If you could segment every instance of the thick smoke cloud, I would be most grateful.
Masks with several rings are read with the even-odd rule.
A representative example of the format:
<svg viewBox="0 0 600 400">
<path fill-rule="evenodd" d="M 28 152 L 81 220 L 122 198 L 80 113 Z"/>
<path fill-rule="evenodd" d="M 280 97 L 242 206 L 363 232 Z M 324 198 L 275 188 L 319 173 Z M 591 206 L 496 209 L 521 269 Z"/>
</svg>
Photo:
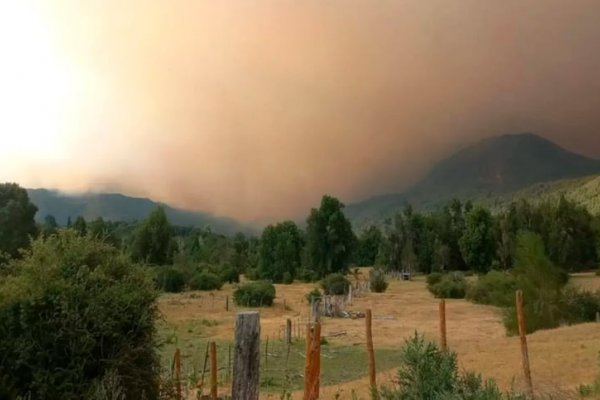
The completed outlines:
<svg viewBox="0 0 600 400">
<path fill-rule="evenodd" d="M 69 112 L 67 156 L 49 165 L 21 167 L 17 176 L 29 185 L 55 186 L 67 190 L 114 190 L 148 196 L 183 207 L 209 211 L 248 220 L 293 218 L 306 214 L 325 192 L 334 194 L 349 202 L 380 193 L 401 190 L 420 178 L 437 159 L 474 140 L 502 133 L 532 131 L 589 156 L 600 156 L 600 2 L 594 0 L 402 1 L 316 0 L 162 1 L 101 0 L 81 2 L 53 2 L 40 11 L 51 26 L 54 43 L 79 79 L 79 101 Z"/>
</svg>

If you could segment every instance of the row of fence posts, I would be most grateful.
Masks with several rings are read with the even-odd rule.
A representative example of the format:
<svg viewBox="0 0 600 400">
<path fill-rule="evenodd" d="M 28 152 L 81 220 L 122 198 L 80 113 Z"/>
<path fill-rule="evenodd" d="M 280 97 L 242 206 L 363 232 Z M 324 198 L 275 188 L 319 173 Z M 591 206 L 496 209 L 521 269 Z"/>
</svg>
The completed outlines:
<svg viewBox="0 0 600 400">
<path fill-rule="evenodd" d="M 231 396 L 232 400 L 257 400 L 259 396 L 260 340 L 260 319 L 259 312 L 239 312 L 236 317 Z M 320 369 L 321 327 L 319 306 L 313 308 L 311 319 L 306 328 L 304 384 L 304 400 L 315 400 L 319 399 L 320 383 Z M 526 325 L 522 293 L 519 289 L 516 293 L 516 307 L 521 348 L 523 369 L 528 395 L 533 400 L 533 389 L 526 335 Z M 210 400 L 218 400 L 216 342 L 210 342 L 207 348 L 202 376 L 199 388 L 204 386 L 204 373 L 210 359 Z M 368 365 L 369 383 L 372 389 L 376 389 L 376 371 L 372 332 L 372 313 L 369 308 L 365 314 L 366 344 L 368 356 Z M 443 299 L 439 303 L 440 346 L 443 352 L 447 350 L 446 303 Z M 173 362 L 173 368 L 175 376 L 175 388 L 177 400 L 182 400 L 181 373 L 181 355 L 180 350 L 176 349 Z M 286 319 L 284 342 L 288 345 L 288 358 L 294 330 L 291 319 Z M 268 364 L 268 350 L 269 342 L 267 337 L 265 344 L 265 368 Z M 231 365 L 231 346 L 228 353 L 229 364 Z M 227 382 L 230 377 L 229 367 L 227 373 Z M 375 395 L 378 391 L 372 390 Z"/>
</svg>

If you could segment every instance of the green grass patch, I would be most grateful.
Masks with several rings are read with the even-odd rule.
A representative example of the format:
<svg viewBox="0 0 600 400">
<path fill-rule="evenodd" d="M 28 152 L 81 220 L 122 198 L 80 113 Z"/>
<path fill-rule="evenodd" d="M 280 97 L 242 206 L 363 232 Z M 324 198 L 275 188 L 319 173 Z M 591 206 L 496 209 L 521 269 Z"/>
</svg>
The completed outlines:
<svg viewBox="0 0 600 400">
<path fill-rule="evenodd" d="M 206 334 L 205 327 L 202 321 L 184 321 L 176 325 L 163 322 L 158 325 L 158 331 L 161 342 L 161 364 L 166 371 L 170 371 L 174 352 L 179 346 L 182 356 L 182 369 L 186 378 L 195 384 L 201 380 L 207 346 L 211 339 Z M 304 340 L 297 340 L 289 347 L 281 340 L 269 340 L 267 356 L 265 360 L 266 341 L 264 337 L 261 346 L 261 391 L 281 393 L 301 389 L 304 381 L 305 345 Z M 335 385 L 355 380 L 368 375 L 366 346 L 346 346 L 323 344 L 321 348 L 321 386 Z M 233 352 L 233 340 L 231 341 L 217 341 L 217 353 L 219 372 L 218 376 L 220 385 L 226 385 L 229 348 Z M 378 349 L 375 351 L 377 367 L 380 371 L 399 366 L 400 349 Z M 209 371 L 205 376 L 205 386 L 208 381 Z"/>
</svg>

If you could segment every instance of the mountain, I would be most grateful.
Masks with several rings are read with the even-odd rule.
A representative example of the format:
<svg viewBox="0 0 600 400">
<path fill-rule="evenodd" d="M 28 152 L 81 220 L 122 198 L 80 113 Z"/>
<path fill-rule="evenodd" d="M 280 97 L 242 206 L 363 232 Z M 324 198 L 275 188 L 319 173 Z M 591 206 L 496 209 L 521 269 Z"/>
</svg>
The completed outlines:
<svg viewBox="0 0 600 400">
<path fill-rule="evenodd" d="M 521 190 L 535 184 L 582 177 L 600 173 L 600 160 L 593 159 L 571 152 L 544 138 L 530 133 L 505 135 L 483 140 L 460 151 L 434 166 L 426 177 L 406 192 L 379 196 L 346 207 L 347 214 L 358 227 L 370 222 L 380 221 L 409 204 L 421 209 L 430 209 L 439 206 L 452 198 L 470 199 L 483 197 L 492 197 Z"/>
<path fill-rule="evenodd" d="M 232 234 L 238 232 L 254 233 L 254 229 L 235 220 L 228 218 L 215 216 L 209 213 L 188 211 L 176 208 L 144 198 L 129 197 L 121 194 L 111 193 L 91 193 L 79 195 L 66 195 L 59 192 L 45 189 L 28 189 L 30 199 L 39 208 L 35 218 L 39 222 L 43 222 L 45 216 L 50 214 L 54 216 L 59 224 L 64 225 L 70 216 L 73 220 L 78 216 L 83 216 L 87 221 L 101 216 L 105 220 L 134 222 L 145 219 L 153 209 L 159 206 L 163 206 L 169 220 L 173 225 L 182 226 L 210 227 L 213 231 L 225 234 Z"/>
<path fill-rule="evenodd" d="M 581 178 L 562 180 L 536 184 L 524 189 L 504 195 L 500 195 L 495 197 L 480 198 L 479 202 L 494 209 L 504 209 L 513 201 L 526 200 L 532 203 L 553 202 L 557 202 L 562 196 L 586 208 L 593 214 L 600 215 L 600 175 L 594 175 Z"/>
</svg>

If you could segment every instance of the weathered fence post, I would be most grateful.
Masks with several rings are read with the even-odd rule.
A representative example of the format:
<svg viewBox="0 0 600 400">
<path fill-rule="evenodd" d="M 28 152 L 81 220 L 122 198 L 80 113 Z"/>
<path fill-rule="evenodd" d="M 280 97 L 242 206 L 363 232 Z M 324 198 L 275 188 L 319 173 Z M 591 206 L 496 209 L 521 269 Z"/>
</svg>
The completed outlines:
<svg viewBox="0 0 600 400">
<path fill-rule="evenodd" d="M 320 384 L 320 341 L 321 327 L 320 323 L 315 323 L 307 325 L 306 346 L 305 377 L 304 384 L 304 400 L 316 400 L 319 398 Z"/>
<path fill-rule="evenodd" d="M 235 330 L 235 343 L 233 367 L 232 400 L 258 400 L 259 394 L 260 345 L 260 318 L 258 312 L 242 312 L 237 314 Z"/>
<path fill-rule="evenodd" d="M 320 322 L 320 306 L 321 300 L 319 299 L 313 299 L 311 305 L 311 323 L 316 324 Z"/>
<path fill-rule="evenodd" d="M 265 344 L 265 371 L 268 367 L 268 355 L 269 341 L 269 337 L 267 336 Z"/>
<path fill-rule="evenodd" d="M 447 343 L 446 320 L 446 304 L 444 299 L 441 299 L 439 305 L 440 330 L 440 343 L 442 351 L 447 351 Z"/>
<path fill-rule="evenodd" d="M 351 306 L 352 304 L 353 288 L 351 284 L 350 283 L 348 290 L 348 302 Z"/>
<path fill-rule="evenodd" d="M 217 363 L 216 346 L 216 342 L 210 342 L 210 357 L 211 379 L 211 400 L 217 400 L 218 397 L 217 392 Z"/>
<path fill-rule="evenodd" d="M 231 354 L 231 345 L 228 345 L 228 361 L 226 375 L 226 382 L 228 385 L 231 381 L 231 363 L 232 359 Z"/>
<path fill-rule="evenodd" d="M 229 311 L 229 296 L 226 296 L 225 309 L 227 311 Z"/>
<path fill-rule="evenodd" d="M 207 365 L 209 360 L 210 346 L 210 342 L 207 342 L 207 346 L 206 347 L 204 363 L 201 378 L 201 380 L 198 386 L 198 387 L 203 393 L 204 384 L 204 380 L 205 374 L 207 370 Z"/>
<path fill-rule="evenodd" d="M 370 385 L 373 390 L 376 388 L 376 372 L 374 351 L 372 337 L 372 314 L 371 309 L 366 309 L 366 316 L 365 320 L 366 324 L 366 342 L 368 355 L 368 359 L 369 379 Z"/>
<path fill-rule="evenodd" d="M 175 370 L 176 392 L 176 398 L 177 400 L 181 400 L 182 398 L 181 377 L 181 357 L 180 350 L 178 347 L 175 352 L 174 358 L 175 364 Z"/>
<path fill-rule="evenodd" d="M 285 341 L 288 345 L 292 343 L 292 323 L 291 319 L 287 319 L 286 322 L 285 337 Z"/>
<path fill-rule="evenodd" d="M 523 298 L 522 291 L 518 290 L 516 293 L 516 307 L 517 311 L 518 325 L 520 337 L 522 357 L 522 361 L 526 384 L 529 396 L 533 399 L 534 394 L 533 389 L 529 360 L 528 349 L 526 335 L 526 324 L 524 312 L 523 307 Z"/>
</svg>

